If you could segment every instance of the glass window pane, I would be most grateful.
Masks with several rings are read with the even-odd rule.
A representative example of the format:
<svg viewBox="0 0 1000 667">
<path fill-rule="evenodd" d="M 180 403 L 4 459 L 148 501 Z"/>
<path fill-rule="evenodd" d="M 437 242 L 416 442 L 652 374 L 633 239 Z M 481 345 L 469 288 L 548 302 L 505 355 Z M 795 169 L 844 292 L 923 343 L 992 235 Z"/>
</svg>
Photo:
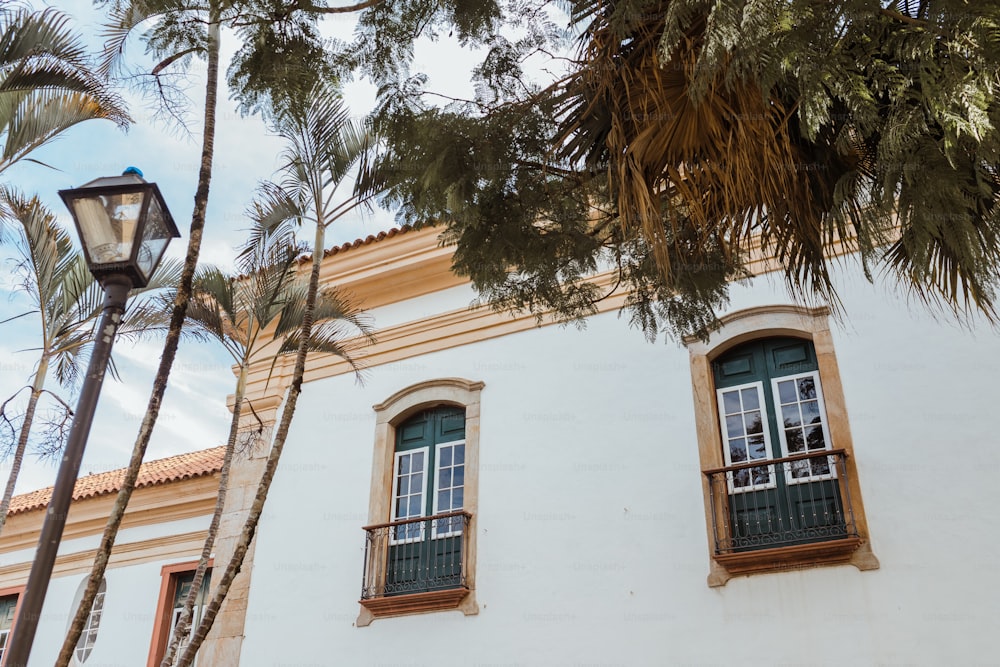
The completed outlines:
<svg viewBox="0 0 1000 667">
<path fill-rule="evenodd" d="M 412 455 L 412 465 L 414 470 L 424 470 L 424 452 L 417 452 Z"/>
<path fill-rule="evenodd" d="M 456 488 L 464 485 L 464 466 L 462 466 L 454 469 L 453 478 L 453 484 Z"/>
<path fill-rule="evenodd" d="M 745 410 L 754 410 L 760 408 L 759 397 L 758 390 L 754 387 L 741 390 L 744 411 Z"/>
<path fill-rule="evenodd" d="M 753 485 L 769 484 L 771 480 L 770 477 L 769 466 L 761 466 L 752 468 Z"/>
<path fill-rule="evenodd" d="M 399 498 L 396 503 L 396 509 L 395 516 L 398 518 L 406 518 L 407 499 L 403 498 Z"/>
<path fill-rule="evenodd" d="M 830 474 L 829 457 L 818 457 L 815 459 L 811 460 L 812 473 L 815 475 L 826 475 Z"/>
<path fill-rule="evenodd" d="M 450 467 L 452 464 L 452 447 L 442 447 L 439 451 L 440 455 L 440 459 L 439 464 L 440 467 Z"/>
<path fill-rule="evenodd" d="M 735 391 L 723 392 L 723 400 L 724 414 L 733 414 L 741 411 L 739 392 Z"/>
<path fill-rule="evenodd" d="M 400 457 L 399 458 L 399 474 L 402 475 L 408 474 L 410 471 L 410 455 L 405 455 Z"/>
<path fill-rule="evenodd" d="M 802 403 L 802 414 L 803 424 L 809 424 L 818 423 L 821 421 L 819 405 L 817 401 L 813 400 Z"/>
<path fill-rule="evenodd" d="M 793 429 L 787 429 L 785 433 L 789 454 L 800 453 L 804 451 L 804 443 L 802 430 L 798 427 Z"/>
<path fill-rule="evenodd" d="M 810 476 L 810 469 L 808 461 L 792 461 L 791 466 L 792 478 L 801 478 Z"/>
<path fill-rule="evenodd" d="M 750 485 L 750 478 L 749 471 L 745 469 L 741 469 L 733 472 L 733 484 L 735 488 L 742 488 Z"/>
<path fill-rule="evenodd" d="M 443 513 L 449 511 L 451 508 L 451 492 L 447 490 L 438 492 L 438 512 Z"/>
<path fill-rule="evenodd" d="M 464 463 L 465 445 L 461 444 L 454 447 L 454 461 L 455 465 L 459 465 Z"/>
<path fill-rule="evenodd" d="M 782 404 L 791 403 L 795 402 L 797 399 L 797 394 L 794 382 L 790 380 L 777 383 L 778 387 L 779 399 Z"/>
<path fill-rule="evenodd" d="M 461 509 L 464 505 L 464 488 L 458 488 L 453 491 L 452 496 L 452 509 L 457 510 Z"/>
<path fill-rule="evenodd" d="M 759 435 L 748 438 L 748 443 L 750 458 L 753 459 L 758 459 L 767 458 L 767 454 L 763 435 Z"/>
<path fill-rule="evenodd" d="M 747 461 L 746 443 L 745 439 L 736 439 L 729 442 L 731 459 L 734 464 Z"/>
<path fill-rule="evenodd" d="M 732 416 L 727 416 L 726 421 L 728 437 L 732 438 L 744 435 L 744 425 L 741 415 L 736 415 Z"/>
<path fill-rule="evenodd" d="M 814 378 L 810 377 L 805 377 L 797 379 L 799 398 L 802 400 L 809 400 L 817 398 Z"/>
<path fill-rule="evenodd" d="M 749 412 L 744 415 L 744 420 L 747 434 L 757 434 L 762 433 L 763 429 L 762 425 L 761 414 L 758 410 L 753 412 Z"/>
<path fill-rule="evenodd" d="M 397 495 L 402 496 L 408 495 L 409 491 L 409 476 L 404 476 L 398 480 L 398 484 Z"/>
<path fill-rule="evenodd" d="M 422 493 L 423 485 L 423 472 L 419 472 L 410 476 L 410 492 L 417 494 Z"/>
<path fill-rule="evenodd" d="M 438 488 L 447 488 L 451 487 L 451 469 L 443 469 L 439 471 Z"/>
<path fill-rule="evenodd" d="M 806 428 L 806 442 L 809 450 L 825 449 L 826 445 L 822 427 L 820 426 L 812 426 Z"/>
<path fill-rule="evenodd" d="M 781 408 L 783 424 L 786 427 L 792 427 L 801 425 L 801 421 L 798 404 L 783 405 Z"/>
<path fill-rule="evenodd" d="M 418 496 L 414 497 L 410 497 L 407 517 L 413 517 L 420 516 L 422 512 L 421 504 L 422 498 Z"/>
</svg>

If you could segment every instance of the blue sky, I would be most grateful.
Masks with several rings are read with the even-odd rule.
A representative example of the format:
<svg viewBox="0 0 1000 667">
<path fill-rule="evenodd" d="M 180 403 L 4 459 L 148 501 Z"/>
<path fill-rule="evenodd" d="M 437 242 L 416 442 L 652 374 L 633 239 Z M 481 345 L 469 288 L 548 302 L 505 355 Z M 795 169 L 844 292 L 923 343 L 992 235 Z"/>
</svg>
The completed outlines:
<svg viewBox="0 0 1000 667">
<path fill-rule="evenodd" d="M 93 121 L 79 125 L 32 156 L 55 168 L 25 163 L 6 171 L 4 179 L 25 191 L 37 193 L 71 229 L 71 221 L 56 191 L 78 186 L 94 178 L 119 174 L 127 165 L 141 168 L 147 180 L 158 184 L 183 235 L 168 248 L 168 255 L 183 257 L 197 178 L 201 142 L 200 107 L 203 65 L 196 63 L 191 72 L 191 122 L 188 135 L 152 117 L 146 104 L 133 94 L 125 93 L 135 123 L 125 134 L 109 122 Z M 214 169 L 201 261 L 231 267 L 235 247 L 241 243 L 247 224 L 243 214 L 257 183 L 273 174 L 282 145 L 258 119 L 240 117 L 224 89 L 220 95 Z M 221 349 L 206 343 L 182 342 L 146 460 L 223 444 L 230 421 L 225 401 L 234 384 L 230 360 Z M 160 340 L 131 345 L 119 343 L 114 350 L 123 381 L 106 380 L 81 471 L 81 475 L 125 466 L 145 408 L 161 349 Z M 0 401 L 30 382 L 36 360 L 33 348 L 37 321 L 28 316 L 0 326 Z M 416 51 L 415 69 L 429 72 L 433 89 L 455 96 L 471 96 L 467 72 L 456 71 L 453 63 L 473 60 L 454 43 L 422 44 Z M 348 217 L 327 233 L 330 245 L 353 240 L 392 226 L 392 213 L 381 211 Z M 9 259 L 0 261 L 0 322 L 27 309 L 26 300 L 13 289 L 17 283 Z M 76 26 L 96 48 L 101 17 L 87 2 L 50 2 L 76 19 Z M 52 484 L 55 476 L 55 464 L 41 464 L 30 458 L 21 472 L 17 493 Z M 363 115 L 375 100 L 372 86 L 356 82 L 345 89 L 345 97 L 355 114 Z M 354 20 L 334 16 L 323 28 L 330 36 L 349 37 Z M 232 35 L 223 35 L 224 66 L 236 45 Z M 0 484 L 7 480 L 9 460 L 0 462 Z M 130 43 L 128 55 L 142 57 L 142 44 Z M 9 258 L 9 250 L 0 247 L 0 257 Z M 59 390 L 53 380 L 47 388 Z"/>
</svg>

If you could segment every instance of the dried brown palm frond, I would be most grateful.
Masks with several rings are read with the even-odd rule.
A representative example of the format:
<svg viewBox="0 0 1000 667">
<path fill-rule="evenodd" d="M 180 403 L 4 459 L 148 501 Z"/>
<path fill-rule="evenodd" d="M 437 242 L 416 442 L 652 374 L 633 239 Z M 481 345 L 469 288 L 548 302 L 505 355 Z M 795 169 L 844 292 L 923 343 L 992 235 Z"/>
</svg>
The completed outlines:
<svg viewBox="0 0 1000 667">
<path fill-rule="evenodd" d="M 662 13 L 641 14 L 623 30 L 621 22 L 608 20 L 611 14 L 596 16 L 585 37 L 579 72 L 567 82 L 564 93 L 560 157 L 606 171 L 611 196 L 626 234 L 639 233 L 649 242 L 667 285 L 685 268 L 670 259 L 684 256 L 691 262 L 705 261 L 700 249 L 724 250 L 735 266 L 759 243 L 785 265 L 787 282 L 799 293 L 834 298 L 823 250 L 835 240 L 853 236 L 842 221 L 851 217 L 830 215 L 837 182 L 858 163 L 863 147 L 843 136 L 830 136 L 827 143 L 806 144 L 795 129 L 794 103 L 763 93 L 755 81 L 734 79 L 723 67 L 713 74 L 706 94 L 694 101 L 691 90 L 704 22 L 695 22 L 667 63 L 657 53 L 663 30 Z M 680 254 L 683 222 L 699 229 L 703 244 L 686 243 Z"/>
</svg>

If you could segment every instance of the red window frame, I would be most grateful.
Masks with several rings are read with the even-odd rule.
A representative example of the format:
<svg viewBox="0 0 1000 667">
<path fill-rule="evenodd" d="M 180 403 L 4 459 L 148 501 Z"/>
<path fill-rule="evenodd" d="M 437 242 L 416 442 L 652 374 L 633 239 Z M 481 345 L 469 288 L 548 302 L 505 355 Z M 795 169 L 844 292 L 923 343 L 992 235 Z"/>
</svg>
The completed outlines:
<svg viewBox="0 0 1000 667">
<path fill-rule="evenodd" d="M 162 566 L 161 571 L 161 585 L 154 618 L 154 625 L 147 663 L 147 667 L 158 667 L 165 653 L 169 639 L 173 602 L 176 592 L 178 575 L 192 572 L 197 569 L 198 561 L 196 560 Z M 214 559 L 209 559 L 208 568 L 213 568 Z"/>
</svg>

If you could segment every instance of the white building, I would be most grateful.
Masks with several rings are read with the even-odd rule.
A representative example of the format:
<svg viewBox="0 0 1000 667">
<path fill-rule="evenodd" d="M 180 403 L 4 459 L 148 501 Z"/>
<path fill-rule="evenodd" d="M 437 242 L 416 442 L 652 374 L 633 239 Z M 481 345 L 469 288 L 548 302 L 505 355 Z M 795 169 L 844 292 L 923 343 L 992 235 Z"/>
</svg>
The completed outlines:
<svg viewBox="0 0 1000 667">
<path fill-rule="evenodd" d="M 382 235 L 328 252 L 323 279 L 351 291 L 375 316 L 379 341 L 366 352 L 369 373 L 360 387 L 343 361 L 314 358 L 253 550 L 199 660 L 200 665 L 420 665 L 627 666 L 755 664 L 960 665 L 997 663 L 992 634 L 1000 577 L 992 566 L 997 539 L 989 518 L 970 511 L 995 502 L 1000 449 L 987 417 L 998 399 L 992 380 L 1000 371 L 1000 342 L 991 330 L 964 331 L 879 290 L 845 268 L 837 281 L 849 318 L 838 323 L 823 309 L 792 305 L 779 280 L 760 278 L 750 287 L 734 287 L 732 307 L 708 342 L 650 344 L 616 314 L 623 297 L 607 298 L 583 331 L 469 307 L 473 289 L 449 271 L 450 249 L 438 247 L 434 229 Z M 107 581 L 102 618 L 86 666 L 152 664 L 173 592 L 199 551 L 196 537 L 208 523 L 205 507 L 176 515 L 177 494 L 163 493 L 161 506 L 130 509 L 159 517 L 124 530 Z M 31 664 L 51 664 L 100 528 L 83 523 L 63 548 Z M 226 563 L 264 460 L 240 459 L 215 562 Z M 6 532 L 0 543 L 0 597 L 24 583 L 31 558 L 30 535 Z M 263 367 L 250 385 L 257 414 L 276 419 L 292 368 L 281 361 L 265 388 Z M 196 479 L 151 486 L 199 485 L 213 480 L 210 463 Z M 155 552 L 129 550 L 152 539 L 171 546 Z"/>
</svg>

